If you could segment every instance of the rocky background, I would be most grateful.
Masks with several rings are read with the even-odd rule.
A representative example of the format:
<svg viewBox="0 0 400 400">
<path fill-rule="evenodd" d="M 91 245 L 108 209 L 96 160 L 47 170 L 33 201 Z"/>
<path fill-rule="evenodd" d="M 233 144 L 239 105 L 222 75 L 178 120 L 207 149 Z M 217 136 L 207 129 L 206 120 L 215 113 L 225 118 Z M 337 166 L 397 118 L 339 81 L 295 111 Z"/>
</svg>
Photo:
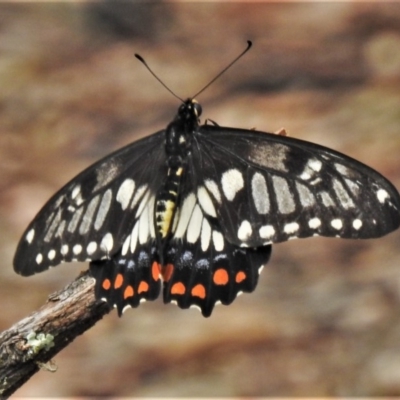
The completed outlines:
<svg viewBox="0 0 400 400">
<path fill-rule="evenodd" d="M 248 38 L 254 41 L 254 49 L 197 99 L 203 104 L 203 116 L 223 125 L 271 131 L 284 127 L 291 136 L 315 142 L 343 152 L 377 169 L 400 188 L 400 3 L 392 3 L 174 3 L 120 3 L 106 2 L 53 4 L 0 4 L 0 302 L 0 328 L 4 330 L 39 307 L 53 291 L 61 288 L 88 267 L 84 264 L 67 264 L 27 279 L 14 274 L 11 260 L 22 231 L 47 199 L 75 174 L 110 151 L 164 127 L 174 115 L 179 104 L 133 56 L 140 52 L 168 86 L 185 99 L 198 91 L 243 49 Z M 273 257 L 263 273 L 256 292 L 239 297 L 230 307 L 218 306 L 208 320 L 195 310 L 181 310 L 173 305 L 163 305 L 161 299 L 125 313 L 122 320 L 113 312 L 56 357 L 57 373 L 40 372 L 18 392 L 18 396 L 87 396 L 91 395 L 140 396 L 400 396 L 400 231 L 381 239 L 361 242 L 319 238 L 294 241 L 274 246 Z"/>
</svg>

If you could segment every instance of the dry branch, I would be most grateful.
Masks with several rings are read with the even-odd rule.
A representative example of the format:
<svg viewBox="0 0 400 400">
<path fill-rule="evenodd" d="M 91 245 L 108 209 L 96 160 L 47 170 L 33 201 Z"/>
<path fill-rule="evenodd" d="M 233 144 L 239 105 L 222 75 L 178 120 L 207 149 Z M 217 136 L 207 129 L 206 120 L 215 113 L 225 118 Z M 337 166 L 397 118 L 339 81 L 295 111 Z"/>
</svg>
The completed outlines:
<svg viewBox="0 0 400 400">
<path fill-rule="evenodd" d="M 38 310 L 0 334 L 0 395 L 3 400 L 12 394 L 34 375 L 41 367 L 52 371 L 51 359 L 78 336 L 87 330 L 111 310 L 106 303 L 96 301 L 94 297 L 94 279 L 90 277 L 87 271 L 63 289 L 49 296 L 46 304 Z"/>
</svg>

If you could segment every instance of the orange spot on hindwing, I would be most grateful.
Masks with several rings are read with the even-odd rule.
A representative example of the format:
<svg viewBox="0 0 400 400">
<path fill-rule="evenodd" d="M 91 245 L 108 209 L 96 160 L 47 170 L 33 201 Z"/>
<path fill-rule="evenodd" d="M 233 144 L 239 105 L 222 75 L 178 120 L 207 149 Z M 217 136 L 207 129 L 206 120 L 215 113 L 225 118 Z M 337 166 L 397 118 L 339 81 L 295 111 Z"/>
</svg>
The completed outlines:
<svg viewBox="0 0 400 400">
<path fill-rule="evenodd" d="M 123 276 L 120 272 L 116 277 L 114 283 L 114 287 L 115 289 L 119 289 L 122 286 L 123 282 Z"/>
<path fill-rule="evenodd" d="M 132 286 L 128 285 L 130 286 L 127 286 L 124 292 L 124 299 L 128 299 L 126 298 L 131 297 L 134 295 L 134 291 L 132 287 Z"/>
<path fill-rule="evenodd" d="M 165 282 L 168 282 L 173 274 L 174 268 L 173 264 L 167 264 L 162 273 L 163 278 Z"/>
<path fill-rule="evenodd" d="M 138 292 L 139 294 L 143 292 L 147 292 L 149 290 L 149 286 L 147 282 L 143 281 L 141 281 L 138 288 Z"/>
<path fill-rule="evenodd" d="M 241 283 L 242 281 L 246 279 L 246 275 L 243 271 L 239 271 L 236 275 L 235 279 L 236 283 Z"/>
<path fill-rule="evenodd" d="M 179 282 L 178 282 L 174 284 L 171 289 L 171 294 L 175 294 L 182 295 L 184 294 L 186 289 L 183 283 Z"/>
<path fill-rule="evenodd" d="M 154 261 L 151 268 L 153 280 L 158 281 L 160 279 L 161 267 L 159 263 L 155 261 Z"/>
<path fill-rule="evenodd" d="M 203 299 L 206 297 L 206 291 L 204 285 L 200 284 L 197 284 L 197 285 L 193 287 L 191 291 L 191 295 Z"/>
<path fill-rule="evenodd" d="M 103 280 L 102 284 L 102 288 L 105 290 L 109 290 L 111 287 L 111 282 L 110 280 L 106 278 L 106 279 Z"/>
<path fill-rule="evenodd" d="M 224 269 L 220 268 L 214 272 L 213 278 L 213 282 L 217 285 L 224 285 L 228 283 L 229 279 L 228 272 Z"/>
</svg>

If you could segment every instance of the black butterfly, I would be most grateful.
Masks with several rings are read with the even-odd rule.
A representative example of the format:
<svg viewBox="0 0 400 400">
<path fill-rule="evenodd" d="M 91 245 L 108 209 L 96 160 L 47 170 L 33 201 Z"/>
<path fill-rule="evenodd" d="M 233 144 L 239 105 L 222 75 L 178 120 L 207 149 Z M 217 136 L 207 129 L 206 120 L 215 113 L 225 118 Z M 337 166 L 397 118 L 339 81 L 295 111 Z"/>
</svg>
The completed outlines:
<svg viewBox="0 0 400 400">
<path fill-rule="evenodd" d="M 400 226 L 400 198 L 396 189 L 380 174 L 359 162 L 335 151 L 312 143 L 269 133 L 210 125 L 198 125 L 202 107 L 193 99 L 188 99 L 181 105 L 175 118 L 165 129 L 121 149 L 99 161 L 73 179 L 49 200 L 27 229 L 18 247 L 14 261 L 15 270 L 22 275 L 30 275 L 66 261 L 90 261 L 90 271 L 96 280 L 95 295 L 117 308 L 120 316 L 127 306 L 137 307 L 143 300 L 153 300 L 158 297 L 162 280 L 164 303 L 175 302 L 181 309 L 197 305 L 205 316 L 210 316 L 215 303 L 230 304 L 240 292 L 250 292 L 255 289 L 261 267 L 269 261 L 272 243 L 318 235 L 345 238 L 377 238 L 394 230 Z"/>
</svg>

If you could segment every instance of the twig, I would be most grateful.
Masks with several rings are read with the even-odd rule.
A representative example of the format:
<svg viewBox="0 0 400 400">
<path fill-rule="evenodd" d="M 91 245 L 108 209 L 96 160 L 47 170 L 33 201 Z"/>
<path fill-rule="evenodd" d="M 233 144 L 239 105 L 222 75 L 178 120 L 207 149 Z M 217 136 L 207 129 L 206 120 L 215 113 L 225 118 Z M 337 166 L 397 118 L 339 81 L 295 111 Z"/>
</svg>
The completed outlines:
<svg viewBox="0 0 400 400">
<path fill-rule="evenodd" d="M 7 398 L 12 394 L 41 369 L 55 371 L 51 359 L 78 336 L 90 328 L 99 320 L 111 310 L 106 303 L 95 301 L 93 288 L 95 282 L 86 271 L 63 289 L 49 296 L 47 303 L 37 311 L 17 323 L 7 330 L 0 334 L 0 395 L 1 399 Z"/>
</svg>

